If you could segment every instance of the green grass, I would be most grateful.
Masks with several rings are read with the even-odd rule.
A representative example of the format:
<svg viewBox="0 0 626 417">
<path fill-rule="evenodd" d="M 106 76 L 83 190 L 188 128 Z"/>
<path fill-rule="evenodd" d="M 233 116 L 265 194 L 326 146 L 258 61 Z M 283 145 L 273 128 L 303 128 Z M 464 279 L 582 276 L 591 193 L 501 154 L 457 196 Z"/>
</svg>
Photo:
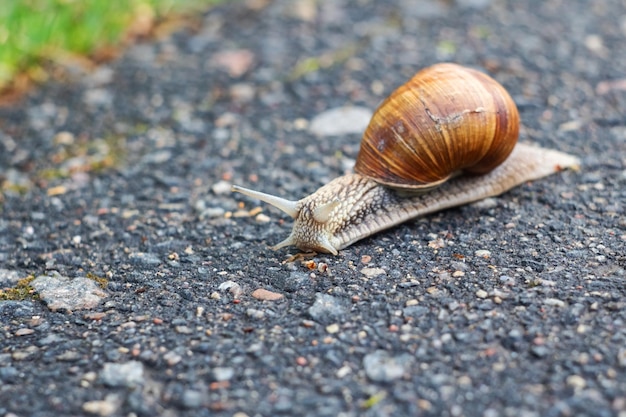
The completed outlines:
<svg viewBox="0 0 626 417">
<path fill-rule="evenodd" d="M 7 87 L 18 73 L 26 73 L 32 78 L 45 78 L 44 63 L 58 61 L 62 56 L 75 55 L 88 56 L 99 49 L 118 45 L 135 22 L 142 17 L 158 17 L 204 10 L 220 0 L 0 0 L 0 90 Z"/>
</svg>

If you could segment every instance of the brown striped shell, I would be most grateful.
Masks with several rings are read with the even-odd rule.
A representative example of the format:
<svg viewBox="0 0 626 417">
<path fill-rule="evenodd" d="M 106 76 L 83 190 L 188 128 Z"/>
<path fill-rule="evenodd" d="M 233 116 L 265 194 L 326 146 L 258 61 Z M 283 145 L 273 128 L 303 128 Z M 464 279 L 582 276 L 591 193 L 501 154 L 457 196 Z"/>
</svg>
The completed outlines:
<svg viewBox="0 0 626 417">
<path fill-rule="evenodd" d="M 420 71 L 405 84 L 396 89 L 376 110 L 364 134 L 354 171 L 382 184 L 401 189 L 416 190 L 431 188 L 440 184 L 461 171 L 477 174 L 487 173 L 506 160 L 516 144 L 519 132 L 519 116 L 515 103 L 503 87 L 492 78 L 478 71 L 449 63 L 443 63 L 426 68 Z"/>
</svg>

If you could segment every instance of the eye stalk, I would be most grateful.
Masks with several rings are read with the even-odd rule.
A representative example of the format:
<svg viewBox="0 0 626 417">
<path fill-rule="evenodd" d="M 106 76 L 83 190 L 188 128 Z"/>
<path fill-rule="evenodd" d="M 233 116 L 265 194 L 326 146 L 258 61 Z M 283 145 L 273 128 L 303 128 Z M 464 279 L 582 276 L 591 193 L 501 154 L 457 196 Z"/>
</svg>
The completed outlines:
<svg viewBox="0 0 626 417">
<path fill-rule="evenodd" d="M 249 189 L 235 185 L 231 186 L 231 191 L 240 193 L 253 198 L 256 198 L 269 204 L 277 208 L 287 214 L 291 217 L 295 219 L 298 215 L 297 204 L 299 202 L 285 199 L 279 197 Z"/>
</svg>

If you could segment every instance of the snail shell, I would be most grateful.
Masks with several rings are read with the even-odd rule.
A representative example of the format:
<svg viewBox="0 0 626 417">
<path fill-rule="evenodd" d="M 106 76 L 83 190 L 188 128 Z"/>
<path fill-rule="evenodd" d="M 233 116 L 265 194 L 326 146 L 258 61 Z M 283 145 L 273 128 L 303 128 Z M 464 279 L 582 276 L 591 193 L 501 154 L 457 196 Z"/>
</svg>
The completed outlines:
<svg viewBox="0 0 626 417">
<path fill-rule="evenodd" d="M 498 195 L 520 184 L 578 165 L 578 158 L 562 152 L 516 143 L 519 130 L 519 116 L 515 105 L 505 89 L 491 78 L 477 71 L 452 64 L 438 64 L 419 72 L 408 82 L 392 93 L 377 109 L 365 133 L 353 173 L 335 179 L 301 200 L 293 201 L 236 186 L 231 189 L 277 207 L 295 219 L 291 234 L 272 249 L 293 245 L 300 249 L 337 254 L 340 249 L 377 232 L 426 214 Z"/>
<path fill-rule="evenodd" d="M 398 188 L 419 190 L 439 185 L 462 170 L 470 173 L 481 174 L 487 173 L 503 162 L 510 154 L 516 144 L 519 132 L 519 116 L 517 108 L 511 97 L 502 86 L 490 77 L 478 71 L 449 63 L 443 63 L 424 69 L 392 93 L 376 110 L 364 134 L 354 171 L 382 184 Z"/>
</svg>

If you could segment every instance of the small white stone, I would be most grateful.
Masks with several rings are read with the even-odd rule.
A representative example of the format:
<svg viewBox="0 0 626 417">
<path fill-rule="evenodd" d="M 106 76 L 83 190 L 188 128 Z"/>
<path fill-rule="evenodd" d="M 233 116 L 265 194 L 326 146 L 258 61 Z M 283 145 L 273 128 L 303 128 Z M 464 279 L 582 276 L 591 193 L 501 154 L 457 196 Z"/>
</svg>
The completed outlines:
<svg viewBox="0 0 626 417">
<path fill-rule="evenodd" d="M 109 394 L 105 400 L 97 401 L 99 400 L 89 401 L 85 402 L 82 406 L 83 411 L 92 414 L 102 416 L 109 416 L 115 414 L 119 408 L 121 404 L 121 402 L 118 396 L 114 394 Z"/>
<path fill-rule="evenodd" d="M 346 376 L 351 373 L 351 369 L 350 367 L 346 365 L 339 369 L 336 373 L 336 377 L 338 378 L 342 378 Z"/>
<path fill-rule="evenodd" d="M 567 385 L 575 389 L 581 389 L 585 387 L 586 383 L 585 379 L 578 375 L 570 375 L 566 380 Z"/>
<path fill-rule="evenodd" d="M 544 304 L 549 305 L 547 306 L 563 307 L 567 304 L 563 301 L 559 299 L 553 298 L 548 298 L 544 300 Z"/>
<path fill-rule="evenodd" d="M 361 273 L 369 278 L 372 278 L 381 275 L 386 275 L 387 273 L 384 269 L 380 268 L 370 267 L 366 267 L 360 270 Z"/>
<path fill-rule="evenodd" d="M 260 213 L 255 217 L 255 221 L 258 223 L 267 223 L 271 221 L 270 217 L 262 213 Z"/>
<path fill-rule="evenodd" d="M 119 364 L 117 363 L 105 363 L 104 367 L 99 376 L 104 385 L 111 387 L 128 387 L 130 388 L 142 385 L 144 382 L 144 373 L 143 363 L 136 361 L 130 361 L 128 362 Z"/>
<path fill-rule="evenodd" d="M 326 331 L 330 334 L 335 334 L 339 332 L 340 328 L 338 324 L 336 323 L 326 326 Z"/>
<path fill-rule="evenodd" d="M 218 286 L 218 290 L 221 291 L 228 291 L 236 298 L 243 293 L 240 285 L 233 281 L 229 280 L 222 283 Z"/>
<path fill-rule="evenodd" d="M 211 188 L 214 194 L 219 195 L 221 195 L 226 194 L 231 192 L 231 184 L 227 181 L 225 181 L 221 180 L 214 184 Z"/>
</svg>

